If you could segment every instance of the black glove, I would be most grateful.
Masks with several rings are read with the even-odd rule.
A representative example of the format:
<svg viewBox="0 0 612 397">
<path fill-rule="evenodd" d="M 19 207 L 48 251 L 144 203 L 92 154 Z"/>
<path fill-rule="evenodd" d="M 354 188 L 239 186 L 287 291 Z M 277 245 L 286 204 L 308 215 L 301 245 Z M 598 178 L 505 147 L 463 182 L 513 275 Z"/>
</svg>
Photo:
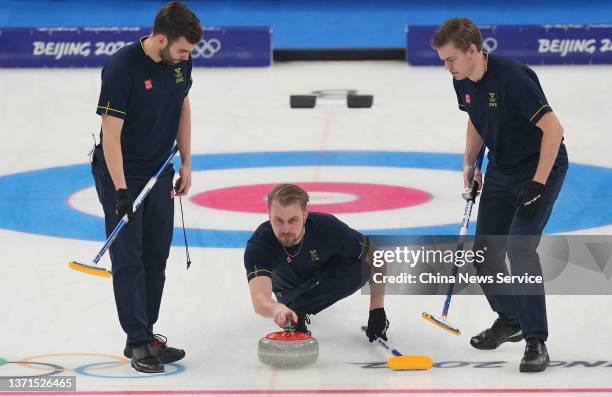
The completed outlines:
<svg viewBox="0 0 612 397">
<path fill-rule="evenodd" d="M 116 205 L 116 213 L 120 219 L 126 214 L 128 215 L 128 219 L 130 222 L 133 218 L 133 199 L 128 189 L 118 189 L 116 193 L 117 198 Z"/>
<path fill-rule="evenodd" d="M 538 209 L 542 200 L 545 185 L 535 181 L 531 181 L 529 185 L 520 191 L 516 205 L 518 207 L 517 212 L 517 216 L 521 218 L 531 218 L 534 216 Z"/>
<path fill-rule="evenodd" d="M 368 336 L 369 342 L 373 342 L 378 336 L 385 341 L 387 340 L 386 332 L 389 326 L 389 321 L 387 320 L 384 308 L 378 308 L 369 311 L 369 316 L 366 335 Z"/>
</svg>

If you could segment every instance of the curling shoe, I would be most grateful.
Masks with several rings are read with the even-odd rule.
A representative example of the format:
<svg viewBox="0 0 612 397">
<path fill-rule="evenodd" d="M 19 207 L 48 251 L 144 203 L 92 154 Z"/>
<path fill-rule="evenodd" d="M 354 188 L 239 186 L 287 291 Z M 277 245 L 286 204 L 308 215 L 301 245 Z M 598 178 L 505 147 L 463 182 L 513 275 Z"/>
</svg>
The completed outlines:
<svg viewBox="0 0 612 397">
<path fill-rule="evenodd" d="M 133 348 L 132 347 L 131 354 L 131 367 L 140 372 L 147 373 L 164 373 L 164 366 L 159 359 L 155 356 L 150 342 Z"/>
<path fill-rule="evenodd" d="M 520 372 L 541 372 L 545 370 L 550 363 L 548 352 L 544 342 L 536 338 L 529 338 L 526 345 L 525 352 L 520 364 L 519 369 Z"/>
<path fill-rule="evenodd" d="M 154 355 L 158 358 L 161 363 L 165 364 L 169 364 L 180 360 L 185 357 L 185 350 L 167 346 L 167 339 L 165 336 L 158 334 L 154 334 L 153 339 L 150 343 L 151 350 Z M 126 343 L 126 346 L 124 350 L 124 355 L 128 358 L 132 358 L 134 347 Z"/>
<path fill-rule="evenodd" d="M 504 319 L 500 316 L 495 321 L 491 327 L 472 337 L 469 343 L 475 348 L 485 350 L 495 349 L 505 342 L 517 342 L 523 339 L 521 328 L 519 322 L 516 320 L 510 320 Z"/>
</svg>

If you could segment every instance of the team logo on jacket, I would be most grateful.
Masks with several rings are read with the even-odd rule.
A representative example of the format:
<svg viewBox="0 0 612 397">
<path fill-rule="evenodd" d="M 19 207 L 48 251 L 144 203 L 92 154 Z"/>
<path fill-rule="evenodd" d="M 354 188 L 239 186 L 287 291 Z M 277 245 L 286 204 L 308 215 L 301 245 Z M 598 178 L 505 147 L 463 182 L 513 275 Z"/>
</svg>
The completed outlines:
<svg viewBox="0 0 612 397">
<path fill-rule="evenodd" d="M 471 102 L 471 98 L 469 94 L 465 94 L 465 100 L 466 104 L 470 104 Z"/>
<path fill-rule="evenodd" d="M 152 80 L 150 79 L 144 81 L 144 86 L 146 90 L 151 90 L 153 87 Z"/>
<path fill-rule="evenodd" d="M 175 73 L 176 84 L 178 84 L 184 81 L 184 77 L 181 69 L 180 67 L 174 69 Z"/>
<path fill-rule="evenodd" d="M 310 250 L 311 261 L 318 261 L 320 260 L 319 257 L 317 250 L 316 249 L 314 250 Z"/>
<path fill-rule="evenodd" d="M 489 107 L 497 108 L 498 104 L 497 102 L 496 93 L 494 92 L 490 92 L 489 95 Z"/>
</svg>

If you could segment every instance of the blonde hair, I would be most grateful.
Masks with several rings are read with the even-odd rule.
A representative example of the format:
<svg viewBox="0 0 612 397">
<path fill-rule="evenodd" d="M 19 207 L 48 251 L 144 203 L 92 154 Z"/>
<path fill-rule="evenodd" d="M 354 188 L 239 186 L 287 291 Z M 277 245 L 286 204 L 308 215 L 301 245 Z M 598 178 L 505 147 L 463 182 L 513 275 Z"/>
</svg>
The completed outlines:
<svg viewBox="0 0 612 397">
<path fill-rule="evenodd" d="M 285 207 L 295 202 L 299 202 L 301 207 L 305 210 L 309 200 L 309 196 L 307 192 L 303 189 L 296 185 L 292 184 L 279 184 L 269 193 L 267 198 L 268 208 L 270 210 L 272 202 L 276 200 L 283 206 Z"/>
</svg>

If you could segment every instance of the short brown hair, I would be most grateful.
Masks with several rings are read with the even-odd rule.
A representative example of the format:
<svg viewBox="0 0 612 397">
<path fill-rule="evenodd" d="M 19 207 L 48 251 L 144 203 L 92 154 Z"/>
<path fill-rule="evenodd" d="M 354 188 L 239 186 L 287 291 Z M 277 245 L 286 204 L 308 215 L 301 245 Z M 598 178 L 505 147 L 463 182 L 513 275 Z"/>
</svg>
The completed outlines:
<svg viewBox="0 0 612 397">
<path fill-rule="evenodd" d="M 432 48 L 437 49 L 446 45 L 447 43 L 452 42 L 454 46 L 464 52 L 467 51 L 471 44 L 475 45 L 478 51 L 481 51 L 483 42 L 483 38 L 481 33 L 477 26 L 470 19 L 464 18 L 451 18 L 438 27 L 431 39 L 430 44 Z"/>
<path fill-rule="evenodd" d="M 172 1 L 159 10 L 155 18 L 153 29 L 153 34 L 163 34 L 167 36 L 169 44 L 183 37 L 191 44 L 196 44 L 202 39 L 202 29 L 198 17 L 188 8 L 183 4 L 177 1 Z"/>
<path fill-rule="evenodd" d="M 302 209 L 306 209 L 306 206 L 309 200 L 309 196 L 307 192 L 299 186 L 292 184 L 281 184 L 277 186 L 269 193 L 267 199 L 268 207 L 269 211 L 273 200 L 277 200 L 281 205 L 285 207 L 294 203 L 295 202 L 299 202 L 302 208 Z"/>
</svg>

